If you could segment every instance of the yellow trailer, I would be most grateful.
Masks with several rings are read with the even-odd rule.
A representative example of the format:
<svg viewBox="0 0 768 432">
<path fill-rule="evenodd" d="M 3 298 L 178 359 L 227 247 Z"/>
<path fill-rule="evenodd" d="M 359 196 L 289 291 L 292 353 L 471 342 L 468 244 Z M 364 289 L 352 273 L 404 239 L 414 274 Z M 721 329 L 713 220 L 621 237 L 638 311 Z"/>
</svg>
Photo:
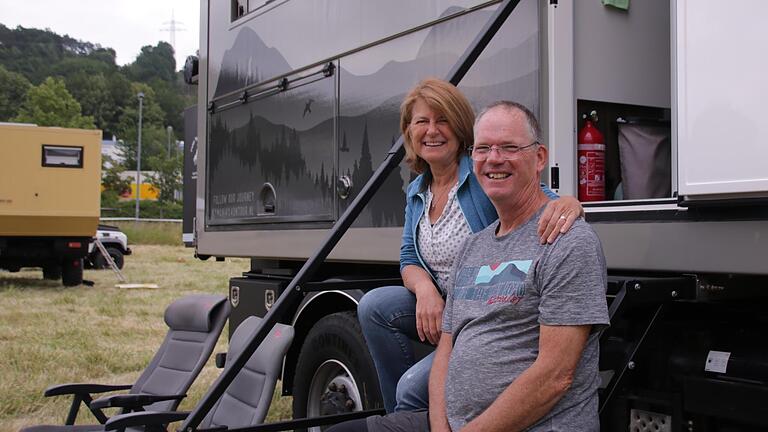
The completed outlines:
<svg viewBox="0 0 768 432">
<path fill-rule="evenodd" d="M 82 280 L 82 259 L 87 253 L 89 240 L 96 234 L 100 212 L 101 156 L 100 150 L 101 131 L 0 123 L 0 268 L 16 272 L 22 267 L 42 267 L 45 278 L 54 279 L 61 277 L 64 285 L 79 285 Z"/>
</svg>

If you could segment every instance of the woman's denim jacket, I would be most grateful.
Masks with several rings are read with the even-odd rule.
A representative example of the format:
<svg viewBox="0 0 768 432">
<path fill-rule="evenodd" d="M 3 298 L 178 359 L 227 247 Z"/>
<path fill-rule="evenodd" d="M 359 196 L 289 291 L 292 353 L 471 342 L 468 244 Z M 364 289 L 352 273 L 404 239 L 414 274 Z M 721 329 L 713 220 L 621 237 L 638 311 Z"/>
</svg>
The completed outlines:
<svg viewBox="0 0 768 432">
<path fill-rule="evenodd" d="M 459 169 L 457 197 L 460 208 L 472 232 L 477 233 L 498 219 L 496 211 L 488 197 L 486 196 L 472 170 L 472 161 L 468 155 L 461 155 L 459 162 Z M 427 185 L 423 184 L 424 178 L 422 173 L 408 185 L 404 227 L 400 252 L 400 271 L 407 265 L 416 265 L 425 269 L 434 277 L 430 269 L 423 261 L 419 253 L 416 241 L 416 231 L 425 207 Z M 542 183 L 541 188 L 548 197 L 555 200 L 559 197 Z"/>
</svg>

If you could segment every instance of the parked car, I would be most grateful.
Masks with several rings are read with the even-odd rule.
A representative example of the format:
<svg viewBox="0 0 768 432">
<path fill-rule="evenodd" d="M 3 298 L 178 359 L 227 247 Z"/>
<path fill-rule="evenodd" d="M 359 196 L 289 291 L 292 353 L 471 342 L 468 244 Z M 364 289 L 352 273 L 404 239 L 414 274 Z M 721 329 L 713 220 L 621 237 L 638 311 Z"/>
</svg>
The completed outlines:
<svg viewBox="0 0 768 432">
<path fill-rule="evenodd" d="M 98 238 L 104 246 L 111 257 L 119 269 L 122 269 L 124 265 L 124 256 L 132 254 L 132 252 L 128 245 L 127 235 L 121 231 L 118 227 L 107 225 L 99 224 L 95 238 L 90 241 L 88 248 L 88 254 L 85 260 L 85 268 L 102 269 L 108 268 L 108 262 L 96 246 L 94 239 Z"/>
</svg>

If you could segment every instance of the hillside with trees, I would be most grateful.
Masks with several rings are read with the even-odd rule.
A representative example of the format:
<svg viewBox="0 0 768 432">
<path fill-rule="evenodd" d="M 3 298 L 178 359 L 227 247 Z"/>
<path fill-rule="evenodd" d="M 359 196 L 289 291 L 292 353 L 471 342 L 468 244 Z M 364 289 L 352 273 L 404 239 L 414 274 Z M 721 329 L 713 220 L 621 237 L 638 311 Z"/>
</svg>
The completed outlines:
<svg viewBox="0 0 768 432">
<path fill-rule="evenodd" d="M 48 126 L 95 128 L 102 130 L 105 139 L 117 138 L 117 149 L 124 161 L 115 169 L 136 170 L 137 129 L 139 104 L 138 94 L 143 92 L 142 127 L 142 170 L 157 171 L 159 176 L 181 177 L 181 156 L 172 145 L 168 151 L 168 129 L 172 128 L 172 142 L 183 138 L 183 109 L 195 103 L 195 89 L 186 85 L 176 67 L 173 49 L 170 44 L 160 41 L 154 46 L 143 46 L 133 63 L 122 66 L 116 65 L 116 51 L 96 43 L 81 41 L 46 30 L 19 27 L 12 29 L 0 24 L 0 122 L 22 122 Z M 174 195 L 167 190 L 178 182 L 173 178 L 157 178 L 163 186 L 162 201 L 172 200 Z M 107 201 L 116 200 L 119 190 L 107 191 L 104 197 Z"/>
</svg>

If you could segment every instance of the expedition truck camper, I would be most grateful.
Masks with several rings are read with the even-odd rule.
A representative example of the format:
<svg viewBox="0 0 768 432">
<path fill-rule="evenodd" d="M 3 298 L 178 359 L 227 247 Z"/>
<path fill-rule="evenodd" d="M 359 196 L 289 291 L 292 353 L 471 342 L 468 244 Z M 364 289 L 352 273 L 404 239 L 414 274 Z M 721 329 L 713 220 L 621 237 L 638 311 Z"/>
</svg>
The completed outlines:
<svg viewBox="0 0 768 432">
<path fill-rule="evenodd" d="M 406 187 L 413 176 L 401 161 L 403 153 L 398 130 L 399 104 L 407 90 L 426 76 L 444 77 L 459 85 L 477 109 L 499 98 L 520 101 L 539 115 L 550 152 L 549 169 L 542 180 L 558 193 L 582 196 L 579 182 L 598 182 L 597 200 L 584 194 L 586 217 L 601 237 L 609 268 L 608 297 L 612 326 L 601 335 L 601 419 L 603 430 L 748 431 L 768 429 L 768 313 L 768 148 L 765 115 L 768 32 L 768 2 L 634 0 L 624 9 L 596 0 L 562 1 L 398 0 L 374 2 L 356 0 L 278 1 L 249 0 L 202 0 L 200 58 L 189 58 L 184 75 L 198 86 L 198 110 L 187 119 L 198 131 L 188 158 L 196 192 L 186 240 L 195 245 L 198 257 L 250 257 L 251 267 L 229 281 L 232 314 L 230 332 L 250 314 L 293 325 L 297 335 L 284 361 L 282 393 L 292 396 L 295 419 L 381 408 L 376 375 L 356 318 L 356 302 L 370 288 L 399 282 L 398 261 Z M 236 372 L 224 373 L 182 427 L 195 429 Z M 605 138 L 591 155 L 579 140 L 586 116 Z M 242 356 L 249 355 L 268 331 L 262 329 Z"/>
<path fill-rule="evenodd" d="M 83 275 L 83 259 L 88 253 L 89 242 L 95 236 L 100 214 L 101 155 L 101 131 L 36 126 L 27 124 L 1 123 L 0 128 L 0 268 L 14 272 L 23 267 L 42 267 L 45 279 L 61 279 L 65 286 L 80 285 Z"/>
</svg>

